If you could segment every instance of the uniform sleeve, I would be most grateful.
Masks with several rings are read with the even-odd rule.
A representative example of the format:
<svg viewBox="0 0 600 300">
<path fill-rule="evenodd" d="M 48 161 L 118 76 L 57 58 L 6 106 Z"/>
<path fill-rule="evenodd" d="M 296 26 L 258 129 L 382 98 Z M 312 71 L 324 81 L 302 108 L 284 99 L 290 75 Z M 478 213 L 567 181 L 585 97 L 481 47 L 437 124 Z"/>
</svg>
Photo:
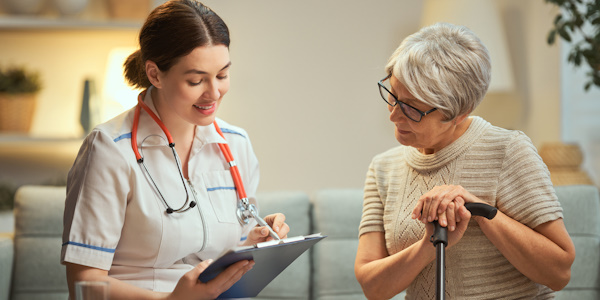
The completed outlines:
<svg viewBox="0 0 600 300">
<path fill-rule="evenodd" d="M 551 181 L 549 171 L 529 138 L 519 131 L 509 143 L 499 179 L 499 186 L 497 198 L 497 207 L 504 213 L 516 220 L 532 228 L 549 221 L 555 220 L 563 217 L 562 210 Z"/>
<path fill-rule="evenodd" d="M 95 129 L 84 141 L 73 166 L 69 173 L 67 184 L 67 195 L 65 203 L 63 241 L 61 255 L 61 263 L 68 262 L 106 270 L 110 269 L 123 225 L 130 184 L 130 174 L 131 170 L 113 140 L 106 134 Z"/>
<path fill-rule="evenodd" d="M 384 232 L 384 224 L 383 220 L 384 206 L 377 186 L 377 182 L 375 172 L 375 163 L 371 162 L 365 181 L 364 191 L 363 210 L 361 220 L 359 227 L 359 237 L 363 234 L 370 232 Z"/>
</svg>

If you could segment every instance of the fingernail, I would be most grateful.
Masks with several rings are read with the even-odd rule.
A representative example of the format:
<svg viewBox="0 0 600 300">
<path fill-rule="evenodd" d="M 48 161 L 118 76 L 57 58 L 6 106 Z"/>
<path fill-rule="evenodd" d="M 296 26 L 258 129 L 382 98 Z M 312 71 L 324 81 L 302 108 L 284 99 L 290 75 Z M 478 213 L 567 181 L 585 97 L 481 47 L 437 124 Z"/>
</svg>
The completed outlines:
<svg viewBox="0 0 600 300">
<path fill-rule="evenodd" d="M 272 229 L 277 232 L 279 231 L 279 227 L 277 226 L 276 226 Z"/>
<path fill-rule="evenodd" d="M 209 265 L 213 263 L 213 259 L 209 259 L 204 262 L 208 263 L 206 264 Z"/>
<path fill-rule="evenodd" d="M 412 214 L 411 217 L 412 219 L 416 219 L 416 215 L 414 214 Z"/>
<path fill-rule="evenodd" d="M 449 226 L 449 231 L 454 231 L 455 229 L 455 227 L 453 226 Z"/>
</svg>

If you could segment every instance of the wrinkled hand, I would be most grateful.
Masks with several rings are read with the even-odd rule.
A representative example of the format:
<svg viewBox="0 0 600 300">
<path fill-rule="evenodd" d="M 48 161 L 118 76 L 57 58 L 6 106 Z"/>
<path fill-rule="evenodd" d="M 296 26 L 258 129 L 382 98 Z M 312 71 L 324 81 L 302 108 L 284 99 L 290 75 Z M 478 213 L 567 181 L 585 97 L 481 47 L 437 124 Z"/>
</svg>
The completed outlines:
<svg viewBox="0 0 600 300">
<path fill-rule="evenodd" d="M 281 213 L 277 213 L 266 216 L 264 219 L 267 223 L 280 238 L 286 238 L 289 232 L 290 228 L 285 222 L 285 215 Z M 265 226 L 257 226 L 252 229 L 249 233 L 245 244 L 254 244 L 267 241 L 274 240 L 269 234 L 269 229 Z"/>
<path fill-rule="evenodd" d="M 463 213 L 460 213 L 464 207 L 464 203 L 469 203 L 484 202 L 459 185 L 443 185 L 435 187 L 420 197 L 417 204 L 413 210 L 412 215 L 412 219 L 418 219 L 424 223 L 428 223 L 437 220 L 442 227 L 447 227 L 449 231 L 454 231 L 457 225 L 461 221 Z"/>
<path fill-rule="evenodd" d="M 199 275 L 209 266 L 212 260 L 208 260 L 200 263 L 181 277 L 172 293 L 166 299 L 178 300 L 183 299 L 216 299 L 219 295 L 227 290 L 243 276 L 247 272 L 254 266 L 254 261 L 243 260 L 235 263 L 227 268 L 216 277 L 208 282 L 204 283 L 198 280 Z"/>
<path fill-rule="evenodd" d="M 461 221 L 456 221 L 456 227 L 452 230 L 448 229 L 448 243 L 447 248 L 449 248 L 456 244 L 462 238 L 468 227 L 468 224 L 471 217 L 471 214 L 467 208 L 463 205 L 458 210 L 454 210 L 454 202 L 449 202 L 447 211 L 455 211 L 455 217 Z M 430 238 L 434 232 L 434 227 L 433 223 L 426 222 L 426 232 L 423 238 L 426 242 L 430 243 Z"/>
</svg>

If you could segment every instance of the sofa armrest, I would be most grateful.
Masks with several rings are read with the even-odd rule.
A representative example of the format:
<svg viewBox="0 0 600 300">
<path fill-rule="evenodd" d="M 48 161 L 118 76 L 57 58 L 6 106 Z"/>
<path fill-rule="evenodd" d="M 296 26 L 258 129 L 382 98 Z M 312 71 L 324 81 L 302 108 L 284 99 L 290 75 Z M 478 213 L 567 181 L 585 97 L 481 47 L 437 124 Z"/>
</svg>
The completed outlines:
<svg viewBox="0 0 600 300">
<path fill-rule="evenodd" d="M 13 234 L 9 233 L 0 233 L 0 300 L 8 300 L 10 295 L 10 291 L 12 279 L 12 273 L 14 258 L 14 238 Z"/>
</svg>

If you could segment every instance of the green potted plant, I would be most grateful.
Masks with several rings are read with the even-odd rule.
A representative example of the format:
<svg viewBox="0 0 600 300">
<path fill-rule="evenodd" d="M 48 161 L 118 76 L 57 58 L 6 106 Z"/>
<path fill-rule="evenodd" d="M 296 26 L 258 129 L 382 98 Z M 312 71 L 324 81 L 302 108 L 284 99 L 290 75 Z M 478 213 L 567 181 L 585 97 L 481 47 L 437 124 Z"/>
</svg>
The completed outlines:
<svg viewBox="0 0 600 300">
<path fill-rule="evenodd" d="M 11 66 L 13 67 L 0 68 L 0 132 L 28 133 L 30 129 L 37 100 L 37 96 L 42 87 L 40 77 L 38 72 L 31 71 L 23 67 Z"/>
<path fill-rule="evenodd" d="M 557 36 L 563 39 L 567 42 L 571 43 L 569 52 L 568 61 L 577 67 L 581 67 L 581 64 L 590 66 L 590 70 L 587 74 L 589 81 L 585 83 L 584 87 L 586 91 L 593 85 L 600 88 L 600 0 L 546 0 L 546 2 L 556 5 L 561 9 L 560 13 L 555 17 L 553 27 L 549 33 L 547 41 L 551 46 L 555 41 Z M 572 40 L 576 36 L 576 41 Z"/>
</svg>

